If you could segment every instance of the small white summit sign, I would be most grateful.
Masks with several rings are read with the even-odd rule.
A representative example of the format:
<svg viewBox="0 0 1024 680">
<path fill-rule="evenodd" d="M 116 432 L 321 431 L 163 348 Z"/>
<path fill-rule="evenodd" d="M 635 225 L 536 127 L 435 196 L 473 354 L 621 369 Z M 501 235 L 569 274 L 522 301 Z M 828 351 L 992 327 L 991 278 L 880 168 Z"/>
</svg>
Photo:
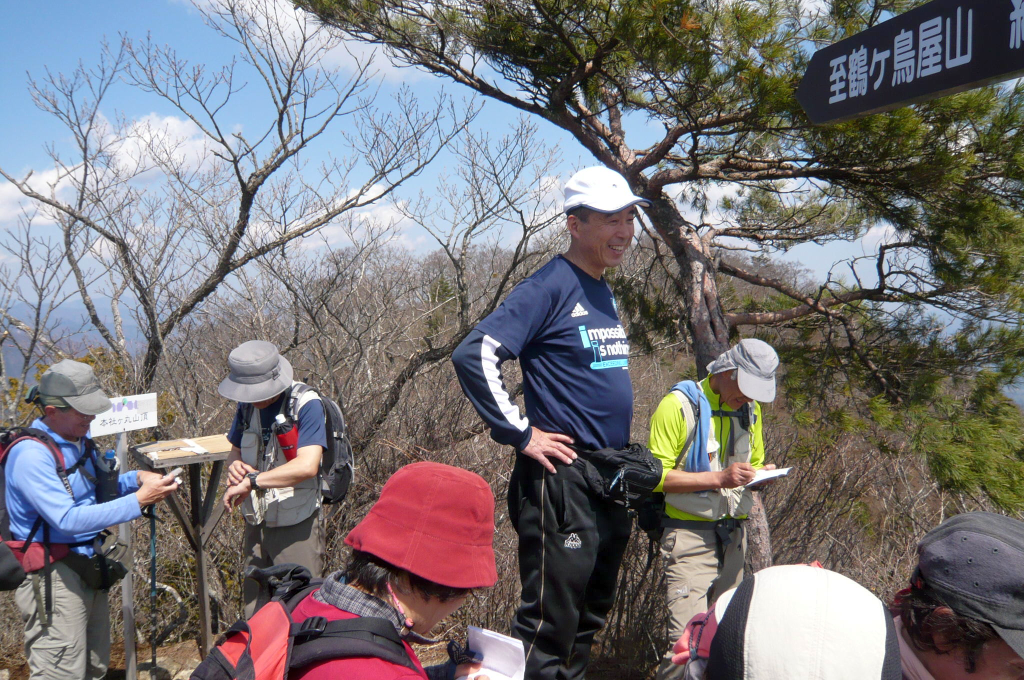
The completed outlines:
<svg viewBox="0 0 1024 680">
<path fill-rule="evenodd" d="M 152 392 L 147 394 L 110 398 L 111 409 L 96 416 L 90 428 L 90 437 L 94 437 L 154 427 L 157 425 L 157 394 Z"/>
</svg>

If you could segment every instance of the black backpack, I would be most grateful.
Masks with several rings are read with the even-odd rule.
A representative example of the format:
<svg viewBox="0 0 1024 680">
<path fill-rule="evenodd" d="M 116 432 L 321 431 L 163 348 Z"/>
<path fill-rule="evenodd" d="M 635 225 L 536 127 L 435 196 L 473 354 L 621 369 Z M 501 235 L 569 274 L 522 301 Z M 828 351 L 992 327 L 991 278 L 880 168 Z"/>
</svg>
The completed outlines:
<svg viewBox="0 0 1024 680">
<path fill-rule="evenodd" d="M 341 502 L 345 497 L 354 477 L 354 453 L 349 440 L 340 406 L 334 401 L 317 392 L 324 409 L 327 445 L 321 458 L 320 471 L 322 503 L 333 504 Z M 284 404 L 284 412 L 292 421 L 297 421 L 298 413 L 298 404 L 302 396 L 313 388 L 303 383 L 297 383 L 291 387 Z M 241 413 L 243 423 L 248 423 L 252 413 L 252 404 L 244 404 Z"/>
<path fill-rule="evenodd" d="M 292 613 L 299 604 L 322 585 L 323 579 L 313 579 L 307 568 L 293 564 L 282 564 L 266 569 L 248 568 L 245 577 L 254 579 L 261 586 L 255 612 L 249 620 L 240 620 L 231 627 L 191 675 L 191 680 L 285 680 L 291 672 L 325 660 L 359 657 L 379 658 L 409 668 L 412 672 L 417 670 L 392 623 L 381 618 L 367 617 L 329 621 L 319 615 L 297 623 L 292 619 Z"/>
</svg>

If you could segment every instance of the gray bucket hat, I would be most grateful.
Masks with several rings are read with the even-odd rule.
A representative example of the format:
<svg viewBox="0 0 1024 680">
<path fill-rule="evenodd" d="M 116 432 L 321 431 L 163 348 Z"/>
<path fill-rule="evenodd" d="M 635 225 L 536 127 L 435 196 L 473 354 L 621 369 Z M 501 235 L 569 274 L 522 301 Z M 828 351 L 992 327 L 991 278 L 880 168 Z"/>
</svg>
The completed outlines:
<svg viewBox="0 0 1024 680">
<path fill-rule="evenodd" d="M 88 415 L 97 415 L 111 409 L 111 401 L 103 390 L 91 366 L 74 360 L 64 360 L 50 366 L 41 376 L 38 391 L 42 404 L 57 405 L 62 402 L 80 413 Z"/>
<path fill-rule="evenodd" d="M 270 342 L 253 340 L 246 342 L 232 350 L 228 358 L 230 372 L 228 377 L 220 383 L 218 390 L 223 397 L 237 402 L 250 403 L 267 400 L 280 394 L 292 385 L 293 369 L 289 362 L 279 354 L 277 347 Z"/>
<path fill-rule="evenodd" d="M 762 403 L 769 403 L 774 400 L 776 391 L 775 374 L 779 364 L 779 358 L 771 346 L 758 339 L 748 338 L 741 341 L 729 350 L 723 353 L 707 366 L 708 374 L 714 374 L 736 369 L 740 391 L 747 397 Z"/>
</svg>

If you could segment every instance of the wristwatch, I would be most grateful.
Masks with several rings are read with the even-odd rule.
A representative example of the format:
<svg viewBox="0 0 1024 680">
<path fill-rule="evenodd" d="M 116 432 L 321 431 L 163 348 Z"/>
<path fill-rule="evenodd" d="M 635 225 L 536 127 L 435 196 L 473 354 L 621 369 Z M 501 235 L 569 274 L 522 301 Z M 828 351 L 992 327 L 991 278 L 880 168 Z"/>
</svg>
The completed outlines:
<svg viewBox="0 0 1024 680">
<path fill-rule="evenodd" d="M 257 477 L 259 473 L 255 472 L 251 472 L 247 476 L 250 482 L 252 492 L 253 491 L 262 490 L 257 481 Z"/>
</svg>

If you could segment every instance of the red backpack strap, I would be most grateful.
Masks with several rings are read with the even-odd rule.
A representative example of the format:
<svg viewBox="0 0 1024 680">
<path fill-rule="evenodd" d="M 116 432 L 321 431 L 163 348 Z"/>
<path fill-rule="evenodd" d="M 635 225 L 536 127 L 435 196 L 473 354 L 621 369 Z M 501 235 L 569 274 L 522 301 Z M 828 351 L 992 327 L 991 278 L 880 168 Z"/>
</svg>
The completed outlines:
<svg viewBox="0 0 1024 680">
<path fill-rule="evenodd" d="M 281 602 L 275 599 L 258 610 L 248 621 L 240 620 L 228 629 L 218 644 L 192 674 L 192 680 L 283 680 L 286 676 L 290 647 L 291 618 Z"/>
</svg>

